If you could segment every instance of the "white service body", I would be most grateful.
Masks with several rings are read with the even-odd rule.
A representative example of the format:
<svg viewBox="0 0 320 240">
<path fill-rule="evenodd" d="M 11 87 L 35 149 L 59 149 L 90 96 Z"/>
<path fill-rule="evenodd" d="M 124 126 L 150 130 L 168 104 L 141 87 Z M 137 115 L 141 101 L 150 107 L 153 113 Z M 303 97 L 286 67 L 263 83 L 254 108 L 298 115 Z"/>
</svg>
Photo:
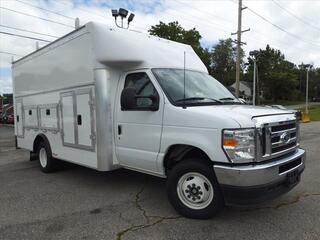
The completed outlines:
<svg viewBox="0 0 320 240">
<path fill-rule="evenodd" d="M 304 169 L 304 152 L 295 145 L 295 153 L 272 162 L 268 161 L 265 165 L 233 166 L 221 146 L 222 133 L 223 129 L 253 128 L 296 120 L 294 113 L 283 110 L 242 105 L 222 105 L 189 107 L 185 108 L 173 106 L 151 70 L 154 68 L 184 69 L 207 73 L 207 69 L 190 46 L 127 30 L 109 28 L 104 25 L 90 22 L 84 26 L 15 62 L 13 66 L 13 78 L 15 113 L 15 133 L 18 147 L 35 152 L 35 144 L 37 136 L 44 135 L 50 144 L 53 157 L 101 171 L 109 171 L 121 167 L 139 171 L 166 178 L 165 160 L 170 150 L 177 146 L 191 146 L 203 152 L 214 164 L 215 173 L 219 182 L 223 185 L 246 187 L 266 184 L 280 179 L 285 176 L 278 173 L 278 165 L 300 157 L 303 159 L 298 168 Z M 144 73 L 149 77 L 159 96 L 159 107 L 157 111 L 121 111 L 120 97 L 126 77 L 130 73 Z M 186 61 L 184 67 L 184 52 Z"/>
</svg>

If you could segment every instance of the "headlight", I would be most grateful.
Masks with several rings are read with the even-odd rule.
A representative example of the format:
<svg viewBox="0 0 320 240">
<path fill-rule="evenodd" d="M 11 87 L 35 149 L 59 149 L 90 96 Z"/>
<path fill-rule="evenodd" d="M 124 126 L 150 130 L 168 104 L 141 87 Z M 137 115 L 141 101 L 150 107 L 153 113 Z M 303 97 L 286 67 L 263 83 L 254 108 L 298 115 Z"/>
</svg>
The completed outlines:
<svg viewBox="0 0 320 240">
<path fill-rule="evenodd" d="M 252 162 L 255 158 L 255 129 L 231 130 L 223 130 L 222 146 L 230 160 L 235 163 L 239 163 Z"/>
</svg>

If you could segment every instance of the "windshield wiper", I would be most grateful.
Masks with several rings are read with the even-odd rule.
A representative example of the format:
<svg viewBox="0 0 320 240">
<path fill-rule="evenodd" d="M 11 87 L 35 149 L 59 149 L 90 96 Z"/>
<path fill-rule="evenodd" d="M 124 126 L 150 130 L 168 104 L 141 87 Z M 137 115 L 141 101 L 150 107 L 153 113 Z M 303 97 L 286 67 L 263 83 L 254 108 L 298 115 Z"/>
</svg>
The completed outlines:
<svg viewBox="0 0 320 240">
<path fill-rule="evenodd" d="M 223 98 L 218 99 L 222 101 L 227 101 L 222 103 L 226 104 L 243 104 L 242 102 L 235 98 L 230 97 L 227 97 Z M 237 100 L 239 101 L 236 101 Z"/>
<path fill-rule="evenodd" d="M 221 101 L 213 98 L 201 97 L 188 97 L 190 98 L 179 99 L 174 102 L 178 102 L 189 101 L 206 100 L 210 100 L 218 103 L 222 103 Z"/>
<path fill-rule="evenodd" d="M 235 100 L 235 98 L 229 97 L 224 97 L 226 98 L 221 98 L 218 100 L 224 101 L 231 100 Z"/>
</svg>

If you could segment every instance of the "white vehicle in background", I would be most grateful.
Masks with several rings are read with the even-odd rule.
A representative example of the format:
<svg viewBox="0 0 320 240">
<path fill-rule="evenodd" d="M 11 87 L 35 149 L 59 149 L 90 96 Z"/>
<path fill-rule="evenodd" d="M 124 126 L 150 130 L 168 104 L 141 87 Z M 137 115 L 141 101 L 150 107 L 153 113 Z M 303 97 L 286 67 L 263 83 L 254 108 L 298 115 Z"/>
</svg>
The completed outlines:
<svg viewBox="0 0 320 240">
<path fill-rule="evenodd" d="M 125 168 L 161 177 L 167 178 L 167 189 L 169 200 L 178 212 L 185 216 L 195 218 L 210 218 L 226 204 L 249 204 L 275 197 L 290 190 L 298 183 L 305 164 L 305 151 L 299 148 L 299 124 L 294 114 L 288 110 L 274 109 L 244 105 L 238 100 L 220 83 L 209 75 L 204 65 L 190 46 L 127 30 L 109 28 L 101 24 L 89 23 L 82 27 L 13 63 L 13 74 L 15 113 L 15 134 L 17 138 L 17 146 L 28 150 L 39 158 L 40 168 L 43 172 L 52 172 L 58 159 L 70 162 L 101 171 L 109 171 L 119 168 Z"/>
</svg>

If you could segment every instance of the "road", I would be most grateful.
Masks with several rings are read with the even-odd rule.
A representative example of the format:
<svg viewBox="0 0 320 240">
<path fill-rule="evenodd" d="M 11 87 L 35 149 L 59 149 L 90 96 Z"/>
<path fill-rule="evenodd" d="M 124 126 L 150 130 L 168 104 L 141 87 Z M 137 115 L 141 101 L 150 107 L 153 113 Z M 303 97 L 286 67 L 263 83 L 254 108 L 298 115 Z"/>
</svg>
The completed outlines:
<svg viewBox="0 0 320 240">
<path fill-rule="evenodd" d="M 302 240 L 319 239 L 320 229 L 320 122 L 314 122 L 307 124 L 301 125 L 301 146 L 307 150 L 307 167 L 303 175 L 301 183 L 289 193 L 262 205 L 242 208 L 228 207 L 212 220 L 194 220 L 181 217 L 177 214 L 168 202 L 165 191 L 165 180 L 150 176 L 126 170 L 119 170 L 104 173 L 77 166 L 69 165 L 52 174 L 43 174 L 38 168 L 38 164 L 35 160 L 30 163 L 28 151 L 14 149 L 13 128 L 0 126 L 0 239 L 104 239 L 108 240 L 131 239 L 143 240 L 148 239 L 225 239 L 229 240 L 236 239 L 254 240 L 259 239 L 291 239 Z"/>
</svg>

